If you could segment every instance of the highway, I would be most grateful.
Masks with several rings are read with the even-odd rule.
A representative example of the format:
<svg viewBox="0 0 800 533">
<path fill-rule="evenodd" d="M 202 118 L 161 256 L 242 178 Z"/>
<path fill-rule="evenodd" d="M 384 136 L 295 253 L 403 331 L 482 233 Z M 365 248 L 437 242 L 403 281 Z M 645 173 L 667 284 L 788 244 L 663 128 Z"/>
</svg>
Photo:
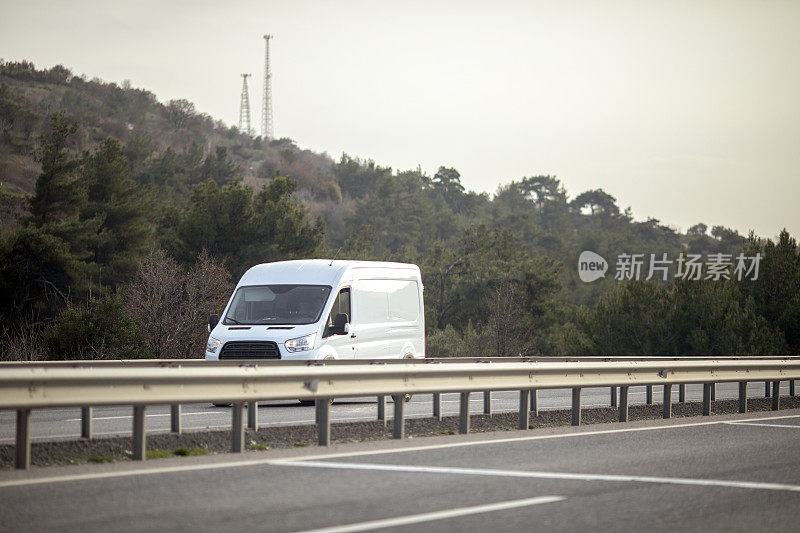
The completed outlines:
<svg viewBox="0 0 800 533">
<path fill-rule="evenodd" d="M 80 409 L 70 408 L 33 410 L 31 421 L 31 433 L 34 440 L 80 437 Z M 314 408 L 301 406 L 295 401 L 261 403 L 258 411 L 259 427 L 267 426 L 313 424 L 315 417 Z M 222 429 L 231 427 L 231 409 L 223 407 L 215 407 L 210 404 L 191 404 L 182 407 L 182 425 L 184 430 Z M 95 435 L 125 435 L 131 432 L 132 416 L 131 407 L 100 407 L 93 409 L 93 427 Z M 332 409 L 332 422 L 343 421 L 374 420 L 377 415 L 377 404 L 374 398 L 337 400 Z M 571 407 L 571 391 L 559 390 L 539 390 L 539 409 L 563 409 Z M 167 432 L 171 426 L 168 406 L 153 406 L 148 408 L 146 420 L 148 433 Z M 512 412 L 518 409 L 519 395 L 514 391 L 492 393 L 492 412 Z M 410 418 L 432 416 L 431 395 L 415 395 L 407 406 L 406 416 Z M 582 393 L 582 407 L 608 406 L 610 401 L 610 388 L 587 388 Z M 0 411 L 0 443 L 13 443 L 15 432 L 15 413 L 11 411 Z M 458 394 L 445 394 L 442 398 L 443 415 L 457 415 L 459 407 Z M 716 399 L 738 398 L 738 386 L 735 382 L 717 385 Z M 645 387 L 631 387 L 629 395 L 631 405 L 645 403 Z M 702 397 L 702 385 L 688 385 L 686 395 L 687 401 L 700 401 Z M 472 393 L 471 398 L 471 413 L 483 413 L 483 393 Z M 764 397 L 764 382 L 753 382 L 748 384 L 748 396 L 753 397 Z M 655 386 L 653 395 L 655 403 L 661 403 L 662 387 Z M 788 394 L 788 381 L 781 382 L 783 396 Z M 678 402 L 678 387 L 674 386 L 672 393 L 673 401 Z M 386 409 L 390 417 L 392 409 Z"/>
<path fill-rule="evenodd" d="M 490 531 L 494 533 L 539 530 L 569 531 L 796 530 L 800 496 L 800 409 L 776 413 L 770 412 L 531 430 L 340 445 L 328 449 L 310 448 L 129 463 L 50 468 L 0 474 L 0 531 L 220 531 L 241 530 L 285 532 L 300 531 Z"/>
</svg>

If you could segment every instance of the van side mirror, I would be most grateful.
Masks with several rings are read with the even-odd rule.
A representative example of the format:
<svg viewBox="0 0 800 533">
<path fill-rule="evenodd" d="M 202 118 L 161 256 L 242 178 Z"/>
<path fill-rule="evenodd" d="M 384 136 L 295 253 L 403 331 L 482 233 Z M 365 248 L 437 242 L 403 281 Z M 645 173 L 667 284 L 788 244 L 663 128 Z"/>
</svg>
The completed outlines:
<svg viewBox="0 0 800 533">
<path fill-rule="evenodd" d="M 211 332 L 219 322 L 219 316 L 216 314 L 212 314 L 209 316 L 208 327 L 208 331 Z"/>
<path fill-rule="evenodd" d="M 345 313 L 340 313 L 335 316 L 333 323 L 333 327 L 331 329 L 331 333 L 335 335 L 342 335 L 346 334 L 349 330 L 349 317 Z"/>
</svg>

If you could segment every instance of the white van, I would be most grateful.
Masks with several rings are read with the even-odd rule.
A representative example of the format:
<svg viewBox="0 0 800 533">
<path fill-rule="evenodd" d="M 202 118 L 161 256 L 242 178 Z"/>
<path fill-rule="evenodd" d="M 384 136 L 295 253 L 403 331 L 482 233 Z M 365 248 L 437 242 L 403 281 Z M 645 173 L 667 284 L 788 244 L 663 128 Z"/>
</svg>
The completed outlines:
<svg viewBox="0 0 800 533">
<path fill-rule="evenodd" d="M 361 261 L 298 260 L 262 264 L 252 267 L 242 276 L 220 319 L 212 314 L 209 321 L 210 334 L 205 353 L 207 360 L 249 359 L 254 360 L 278 359 L 287 360 L 338 359 L 421 358 L 425 357 L 423 289 L 419 267 L 412 264 Z"/>
</svg>

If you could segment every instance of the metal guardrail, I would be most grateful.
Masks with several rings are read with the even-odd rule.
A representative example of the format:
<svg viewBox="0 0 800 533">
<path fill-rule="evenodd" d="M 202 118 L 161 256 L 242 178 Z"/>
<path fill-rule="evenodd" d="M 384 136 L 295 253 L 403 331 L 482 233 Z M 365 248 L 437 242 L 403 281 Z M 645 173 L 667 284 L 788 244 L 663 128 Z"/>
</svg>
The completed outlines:
<svg viewBox="0 0 800 533">
<path fill-rule="evenodd" d="M 0 408 L 17 410 L 16 468 L 28 468 L 30 464 L 30 409 L 53 407 L 82 407 L 84 411 L 84 436 L 91 436 L 91 407 L 107 405 L 133 405 L 133 459 L 145 459 L 145 405 L 173 405 L 173 431 L 180 431 L 180 403 L 207 402 L 232 404 L 232 451 L 241 453 L 244 441 L 243 404 L 250 402 L 248 413 L 250 427 L 257 427 L 255 406 L 258 401 L 296 399 L 315 400 L 319 443 L 327 446 L 330 442 L 330 398 L 378 396 L 378 417 L 386 421 L 386 395 L 394 398 L 393 437 L 404 438 L 404 395 L 409 394 L 433 393 L 433 415 L 441 419 L 441 393 L 460 392 L 460 433 L 469 432 L 469 393 L 509 390 L 520 390 L 519 429 L 527 429 L 531 410 L 536 412 L 536 390 L 572 388 L 572 424 L 580 425 L 581 389 L 587 387 L 613 387 L 612 404 L 619 386 L 619 420 L 628 421 L 628 386 L 647 385 L 652 402 L 652 385 L 664 385 L 664 418 L 671 416 L 671 385 L 703 384 L 703 415 L 710 414 L 714 383 L 739 382 L 739 412 L 747 412 L 746 383 L 751 380 L 772 383 L 773 409 L 779 408 L 779 381 L 800 379 L 800 358 L 668 359 L 662 358 L 598 359 L 574 361 L 547 360 L 529 361 L 486 359 L 455 362 L 451 360 L 389 361 L 336 364 L 256 364 L 240 361 L 235 364 L 204 364 L 170 360 L 170 364 L 89 363 L 4 365 L 0 369 Z"/>
<path fill-rule="evenodd" d="M 171 358 L 167 359 L 87 360 L 25 361 L 0 361 L 0 371 L 6 368 L 39 366 L 50 368 L 122 367 L 173 367 L 196 366 L 244 366 L 259 365 L 282 366 L 358 365 L 365 364 L 423 364 L 448 363 L 509 362 L 590 362 L 603 361 L 607 362 L 618 361 L 672 361 L 691 360 L 695 361 L 716 360 L 775 360 L 774 356 L 697 356 L 680 357 L 664 356 L 530 356 L 508 357 L 431 357 L 419 359 L 362 359 L 295 360 L 277 359 L 239 359 L 212 361 L 199 358 L 179 359 Z M 800 356 L 780 356 L 782 360 L 800 360 Z"/>
</svg>

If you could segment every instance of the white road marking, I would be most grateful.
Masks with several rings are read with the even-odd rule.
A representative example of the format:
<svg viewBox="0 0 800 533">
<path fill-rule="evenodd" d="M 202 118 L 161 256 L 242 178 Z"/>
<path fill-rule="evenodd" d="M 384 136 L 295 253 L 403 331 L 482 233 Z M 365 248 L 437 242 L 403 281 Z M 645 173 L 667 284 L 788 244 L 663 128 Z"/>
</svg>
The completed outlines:
<svg viewBox="0 0 800 533">
<path fill-rule="evenodd" d="M 402 526 L 456 517 L 510 509 L 561 501 L 566 498 L 560 496 L 543 496 L 539 497 L 466 507 L 452 509 L 393 518 L 376 520 L 304 531 L 299 533 L 348 533 L 366 531 L 383 528 Z"/>
<path fill-rule="evenodd" d="M 379 450 L 371 450 L 355 452 L 341 452 L 302 457 L 296 460 L 313 460 L 398 453 L 425 451 L 455 447 L 488 445 L 497 443 L 520 442 L 599 435 L 667 429 L 676 429 L 688 427 L 694 427 L 727 424 L 729 421 L 709 421 L 705 422 L 683 423 L 660 426 L 652 426 L 633 428 L 625 428 L 546 435 L 539 435 L 470 441 L 431 445 L 424 445 L 409 447 Z M 784 419 L 800 418 L 800 415 L 782 415 L 778 416 L 746 419 L 741 422 Z"/>
<path fill-rule="evenodd" d="M 118 416 L 92 416 L 93 421 L 103 420 L 126 419 L 133 419 L 132 415 L 122 415 Z M 212 411 L 210 412 L 182 412 L 181 417 L 193 415 L 224 414 L 227 412 L 225 411 Z M 172 413 L 165 413 L 161 414 L 146 414 L 145 417 L 147 418 L 170 417 Z M 66 419 L 60 422 L 78 422 L 82 421 L 82 418 L 77 418 L 73 419 Z"/>
<path fill-rule="evenodd" d="M 260 459 L 208 464 L 169 466 L 112 472 L 91 473 L 0 481 L 0 488 L 95 479 L 169 473 L 177 472 L 207 470 L 264 465 L 279 465 L 286 462 L 299 461 L 313 461 L 325 459 L 422 451 L 455 447 L 499 444 L 503 443 L 578 437 L 666 429 L 677 429 L 691 427 L 728 424 L 728 421 L 711 421 L 707 422 L 690 423 L 638 428 L 623 428 L 611 430 L 589 431 L 550 435 L 543 435 L 463 442 L 458 442 L 436 445 L 427 445 L 379 450 L 371 450 L 356 452 L 342 452 L 281 459 Z M 783 415 L 770 417 L 745 419 L 740 422 L 799 418 L 800 415 Z"/>
<path fill-rule="evenodd" d="M 424 466 L 323 462 L 295 461 L 276 461 L 274 464 L 302 467 L 332 469 L 382 471 L 486 476 L 567 480 L 619 482 L 635 482 L 661 484 L 708 486 L 732 488 L 796 492 L 800 492 L 800 485 L 727 480 L 659 477 L 653 476 L 619 475 L 532 471 L 525 471 Z"/>
<path fill-rule="evenodd" d="M 727 424 L 732 425 L 758 426 L 761 427 L 774 427 L 785 428 L 800 429 L 800 425 L 776 424 L 751 423 L 749 422 L 727 422 Z"/>
</svg>

